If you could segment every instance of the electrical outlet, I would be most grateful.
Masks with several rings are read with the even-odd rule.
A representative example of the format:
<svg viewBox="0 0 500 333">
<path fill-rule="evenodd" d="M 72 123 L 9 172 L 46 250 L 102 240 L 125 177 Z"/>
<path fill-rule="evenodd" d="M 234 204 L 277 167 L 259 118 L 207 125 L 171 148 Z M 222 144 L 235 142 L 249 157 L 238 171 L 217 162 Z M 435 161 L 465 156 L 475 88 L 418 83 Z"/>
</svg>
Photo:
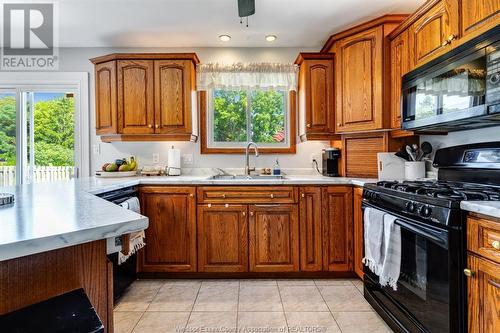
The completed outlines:
<svg viewBox="0 0 500 333">
<path fill-rule="evenodd" d="M 100 144 L 98 143 L 96 144 L 94 144 L 93 147 L 93 154 L 98 155 L 100 154 Z"/>
<path fill-rule="evenodd" d="M 153 153 L 153 163 L 155 164 L 159 163 L 160 157 L 159 153 Z"/>
<path fill-rule="evenodd" d="M 321 161 L 321 156 L 318 154 L 313 153 L 313 154 L 310 155 L 310 160 L 312 165 L 314 166 L 314 160 L 316 160 L 318 164 L 318 166 Z"/>
<path fill-rule="evenodd" d="M 192 165 L 193 163 L 193 154 L 183 154 L 182 157 L 182 161 L 184 165 Z"/>
</svg>

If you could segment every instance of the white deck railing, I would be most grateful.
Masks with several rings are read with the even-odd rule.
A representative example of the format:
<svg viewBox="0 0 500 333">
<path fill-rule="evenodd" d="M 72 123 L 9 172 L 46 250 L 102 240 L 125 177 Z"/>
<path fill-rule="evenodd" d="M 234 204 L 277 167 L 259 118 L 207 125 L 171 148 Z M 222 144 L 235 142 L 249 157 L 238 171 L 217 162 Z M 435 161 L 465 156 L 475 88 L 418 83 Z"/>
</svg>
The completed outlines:
<svg viewBox="0 0 500 333">
<path fill-rule="evenodd" d="M 33 173 L 33 183 L 46 182 L 61 180 L 68 180 L 74 177 L 75 173 L 75 167 L 71 166 L 35 166 Z M 15 185 L 16 181 L 16 173 L 15 166 L 0 166 L 0 186 L 8 186 Z"/>
</svg>

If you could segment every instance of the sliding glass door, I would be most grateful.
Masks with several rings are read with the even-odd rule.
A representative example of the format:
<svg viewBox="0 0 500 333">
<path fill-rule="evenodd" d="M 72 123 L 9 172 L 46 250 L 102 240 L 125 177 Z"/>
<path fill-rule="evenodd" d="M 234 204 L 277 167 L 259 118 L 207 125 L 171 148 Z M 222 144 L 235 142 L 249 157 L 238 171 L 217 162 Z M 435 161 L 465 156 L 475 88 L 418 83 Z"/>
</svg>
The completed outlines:
<svg viewBox="0 0 500 333">
<path fill-rule="evenodd" d="M 68 90 L 39 88 L 35 89 L 17 88 L 13 90 L 0 90 L 0 186 L 12 185 L 23 183 L 34 183 L 69 179 L 78 175 L 75 160 L 75 109 L 75 91 Z"/>
</svg>

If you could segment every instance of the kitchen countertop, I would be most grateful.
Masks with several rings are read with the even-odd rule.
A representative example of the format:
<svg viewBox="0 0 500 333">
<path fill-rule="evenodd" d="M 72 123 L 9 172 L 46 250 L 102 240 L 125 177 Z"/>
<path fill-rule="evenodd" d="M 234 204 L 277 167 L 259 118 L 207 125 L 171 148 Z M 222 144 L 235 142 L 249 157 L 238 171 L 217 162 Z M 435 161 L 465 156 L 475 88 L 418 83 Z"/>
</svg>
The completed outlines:
<svg viewBox="0 0 500 333">
<path fill-rule="evenodd" d="M 500 201 L 462 201 L 460 205 L 461 209 L 472 212 L 496 218 L 500 218 Z"/>
<path fill-rule="evenodd" d="M 146 217 L 128 210 L 95 196 L 97 194 L 135 185 L 288 185 L 348 185 L 363 186 L 365 182 L 376 182 L 376 179 L 369 179 L 334 177 L 326 177 L 318 175 L 291 175 L 279 180 L 212 180 L 209 175 L 198 176 L 107 178 L 90 177 L 71 181 L 4 187 L 0 187 L 0 191 L 15 194 L 15 204 L 0 208 L 0 261 L 47 251 L 97 240 L 113 237 L 147 228 L 149 223 Z"/>
</svg>

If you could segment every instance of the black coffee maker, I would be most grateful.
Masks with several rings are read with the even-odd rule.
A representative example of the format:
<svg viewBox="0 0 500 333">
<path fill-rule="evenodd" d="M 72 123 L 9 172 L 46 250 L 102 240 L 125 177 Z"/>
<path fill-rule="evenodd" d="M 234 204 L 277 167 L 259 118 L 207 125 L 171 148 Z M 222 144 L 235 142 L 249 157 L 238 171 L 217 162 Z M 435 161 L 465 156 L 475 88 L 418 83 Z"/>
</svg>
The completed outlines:
<svg viewBox="0 0 500 333">
<path fill-rule="evenodd" d="M 339 159 L 341 155 L 340 149 L 336 148 L 327 148 L 322 150 L 322 172 L 324 176 L 337 177 L 339 176 Z"/>
</svg>

